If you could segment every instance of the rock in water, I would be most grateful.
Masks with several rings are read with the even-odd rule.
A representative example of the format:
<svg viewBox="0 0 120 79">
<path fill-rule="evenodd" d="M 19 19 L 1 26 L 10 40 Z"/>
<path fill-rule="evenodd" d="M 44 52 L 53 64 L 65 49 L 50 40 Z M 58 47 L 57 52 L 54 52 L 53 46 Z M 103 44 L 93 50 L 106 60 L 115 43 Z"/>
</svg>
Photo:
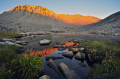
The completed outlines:
<svg viewBox="0 0 120 79">
<path fill-rule="evenodd" d="M 40 41 L 41 46 L 42 45 L 46 45 L 51 43 L 51 40 L 44 39 Z"/>
<path fill-rule="evenodd" d="M 80 60 L 85 60 L 85 54 L 83 53 L 78 52 L 75 56 L 75 59 Z"/>
<path fill-rule="evenodd" d="M 5 43 L 8 45 L 15 45 L 15 43 L 7 41 Z"/>
<path fill-rule="evenodd" d="M 79 48 L 72 48 L 73 53 L 77 53 L 79 50 Z"/>
<path fill-rule="evenodd" d="M 73 52 L 71 50 L 70 52 L 64 53 L 61 54 L 66 57 L 71 58 L 73 57 Z"/>
<path fill-rule="evenodd" d="M 44 75 L 39 78 L 40 79 L 49 79 L 51 78 L 47 75 Z"/>
<path fill-rule="evenodd" d="M 55 63 L 54 63 L 52 59 L 50 59 L 47 64 L 47 65 L 57 72 L 58 73 L 60 74 L 60 72 Z"/>
<path fill-rule="evenodd" d="M 83 51 L 85 49 L 83 48 L 79 48 L 80 51 Z"/>
<path fill-rule="evenodd" d="M 58 45 L 54 45 L 53 48 L 58 48 L 60 46 Z"/>
<path fill-rule="evenodd" d="M 7 44 L 4 42 L 0 42 L 0 44 L 5 45 Z"/>
<path fill-rule="evenodd" d="M 63 74 L 66 78 L 67 79 L 80 79 L 78 75 L 72 70 L 70 70 L 66 64 L 62 63 L 61 64 L 60 62 L 59 67 Z"/>
<path fill-rule="evenodd" d="M 80 60 L 81 58 L 81 53 L 79 52 L 75 55 L 75 59 Z"/>
<path fill-rule="evenodd" d="M 90 54 L 86 54 L 85 57 L 86 60 L 88 64 L 92 66 L 94 63 L 94 62 L 91 57 Z"/>
<path fill-rule="evenodd" d="M 83 53 L 81 53 L 81 60 L 85 60 L 85 54 Z"/>
<path fill-rule="evenodd" d="M 17 41 L 14 43 L 22 45 L 26 45 L 27 43 L 27 41 Z"/>
<path fill-rule="evenodd" d="M 83 53 L 87 53 L 86 52 L 85 48 L 81 48 L 83 47 L 79 48 L 79 51 Z"/>
<path fill-rule="evenodd" d="M 1 39 L 4 41 L 12 41 L 12 39 L 4 38 Z"/>
<path fill-rule="evenodd" d="M 65 57 L 61 57 L 51 56 L 46 56 L 46 60 L 48 61 L 50 59 L 54 60 L 59 59 L 63 59 Z"/>
</svg>

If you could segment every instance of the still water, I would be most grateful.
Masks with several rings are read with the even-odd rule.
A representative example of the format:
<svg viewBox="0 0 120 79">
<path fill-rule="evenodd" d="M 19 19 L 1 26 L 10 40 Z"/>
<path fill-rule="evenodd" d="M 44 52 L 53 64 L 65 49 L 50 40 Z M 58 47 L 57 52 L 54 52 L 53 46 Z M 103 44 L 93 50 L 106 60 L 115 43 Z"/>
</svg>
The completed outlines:
<svg viewBox="0 0 120 79">
<path fill-rule="evenodd" d="M 72 35 L 68 34 L 53 34 L 51 35 L 41 35 L 37 36 L 34 38 L 27 37 L 23 37 L 21 40 L 25 40 L 29 41 L 28 45 L 25 46 L 26 49 L 30 49 L 34 50 L 36 54 L 42 54 L 42 57 L 44 61 L 44 74 L 46 74 L 50 76 L 51 78 L 52 79 L 65 79 L 64 75 L 62 74 L 63 73 L 59 74 L 54 70 L 47 65 L 46 56 L 49 56 L 47 55 L 51 56 L 64 57 L 63 59 L 59 59 L 55 60 L 54 61 L 57 67 L 58 67 L 59 63 L 64 62 L 71 70 L 75 70 L 74 71 L 80 78 L 81 79 L 85 79 L 87 76 L 91 68 L 87 63 L 86 61 L 82 62 L 80 60 L 76 60 L 74 57 L 71 59 L 67 58 L 61 55 L 63 54 L 60 53 L 70 52 L 67 50 L 60 51 L 56 48 L 53 48 L 53 47 L 56 43 L 57 41 L 62 42 L 66 42 L 74 39 L 79 40 L 105 40 L 118 41 L 120 40 L 120 36 L 104 35 L 87 35 L 75 34 L 77 35 L 73 34 Z M 41 40 L 43 39 L 47 39 L 52 41 L 52 43 L 50 45 L 42 46 L 39 44 L 40 39 Z M 31 52 L 31 54 L 34 54 L 34 52 Z M 86 66 L 81 65 L 83 64 Z"/>
</svg>

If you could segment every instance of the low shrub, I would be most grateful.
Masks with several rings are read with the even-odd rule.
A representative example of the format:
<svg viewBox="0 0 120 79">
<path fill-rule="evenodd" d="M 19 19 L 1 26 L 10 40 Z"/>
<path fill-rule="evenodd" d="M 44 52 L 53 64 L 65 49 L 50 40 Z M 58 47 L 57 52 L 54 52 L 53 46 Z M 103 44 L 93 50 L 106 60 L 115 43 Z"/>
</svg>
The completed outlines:
<svg viewBox="0 0 120 79">
<path fill-rule="evenodd" d="M 26 56 L 20 56 L 19 58 L 12 60 L 10 65 L 7 67 L 11 67 L 8 69 L 11 69 L 12 73 L 13 71 L 12 79 L 32 79 L 39 78 L 39 77 L 43 70 L 42 69 L 43 65 L 43 61 L 42 61 L 41 57 L 40 57 L 33 55 L 28 55 Z"/>
</svg>

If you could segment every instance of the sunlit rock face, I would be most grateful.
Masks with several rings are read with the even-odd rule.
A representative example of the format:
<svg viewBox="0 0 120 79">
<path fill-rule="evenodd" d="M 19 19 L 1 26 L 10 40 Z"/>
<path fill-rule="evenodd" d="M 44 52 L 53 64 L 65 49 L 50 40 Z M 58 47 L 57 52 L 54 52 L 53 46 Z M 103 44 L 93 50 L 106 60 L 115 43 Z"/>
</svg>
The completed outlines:
<svg viewBox="0 0 120 79">
<path fill-rule="evenodd" d="M 14 8 L 13 8 L 10 10 L 8 12 L 16 10 L 24 10 L 29 12 L 41 14 L 45 16 L 49 16 L 50 17 L 61 21 L 69 24 L 81 25 L 85 25 L 89 24 L 94 23 L 101 20 L 101 19 L 96 17 L 90 16 L 85 16 L 78 14 L 74 15 L 64 14 L 57 14 L 54 12 L 44 7 L 35 5 L 24 5 L 20 6 L 21 5 L 17 6 Z"/>
</svg>

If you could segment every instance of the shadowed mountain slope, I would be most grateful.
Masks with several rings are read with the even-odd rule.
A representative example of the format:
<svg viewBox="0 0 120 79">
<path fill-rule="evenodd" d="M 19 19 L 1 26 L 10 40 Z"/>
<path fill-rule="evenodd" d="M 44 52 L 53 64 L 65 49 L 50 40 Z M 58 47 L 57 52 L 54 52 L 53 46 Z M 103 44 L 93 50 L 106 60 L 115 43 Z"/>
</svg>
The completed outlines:
<svg viewBox="0 0 120 79">
<path fill-rule="evenodd" d="M 118 12 L 117 12 L 113 14 L 98 22 L 88 25 L 84 26 L 79 29 L 79 31 L 83 31 L 82 30 L 85 32 L 96 33 L 111 34 L 114 34 L 119 35 L 120 33 L 120 11 Z"/>
</svg>

